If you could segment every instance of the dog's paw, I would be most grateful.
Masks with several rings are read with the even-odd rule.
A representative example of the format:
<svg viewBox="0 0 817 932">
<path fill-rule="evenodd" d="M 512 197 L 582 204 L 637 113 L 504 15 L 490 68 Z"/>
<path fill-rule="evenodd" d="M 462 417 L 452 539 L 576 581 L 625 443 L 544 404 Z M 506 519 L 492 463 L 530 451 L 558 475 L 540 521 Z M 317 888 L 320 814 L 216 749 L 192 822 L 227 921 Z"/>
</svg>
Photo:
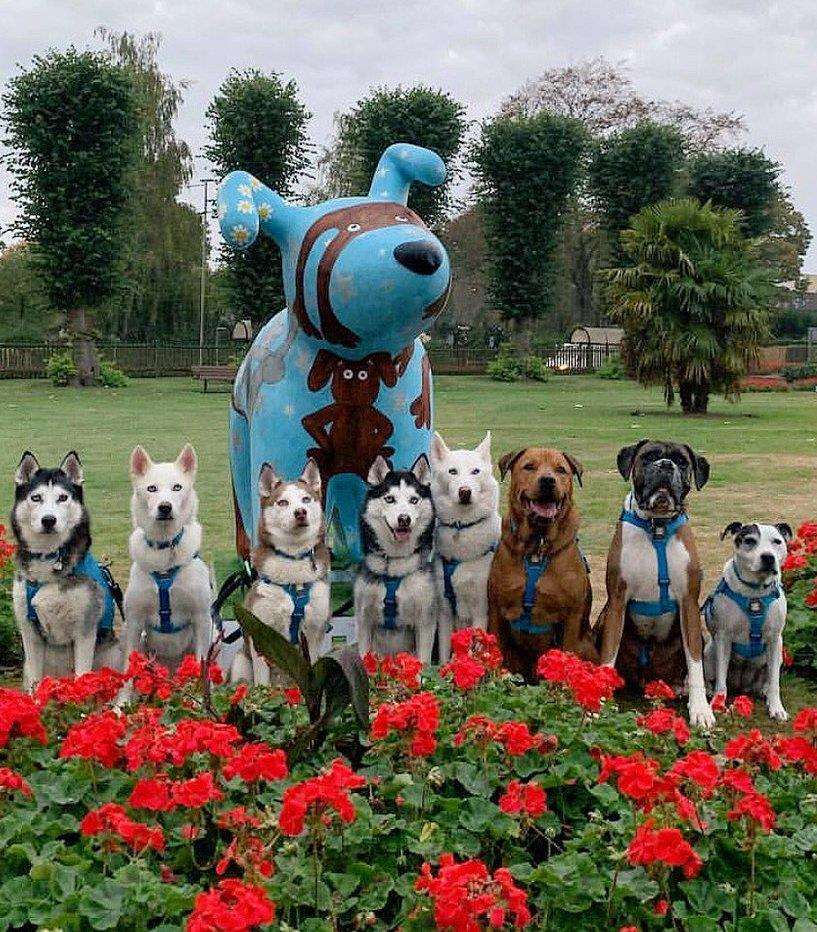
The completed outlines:
<svg viewBox="0 0 817 932">
<path fill-rule="evenodd" d="M 689 714 L 690 722 L 693 727 L 700 728 L 706 730 L 714 726 L 715 722 L 715 715 L 705 697 L 705 695 L 691 695 L 689 703 Z"/>
<path fill-rule="evenodd" d="M 768 702 L 767 707 L 769 716 L 773 719 L 782 722 L 788 720 L 788 714 L 779 699 L 775 702 Z"/>
</svg>

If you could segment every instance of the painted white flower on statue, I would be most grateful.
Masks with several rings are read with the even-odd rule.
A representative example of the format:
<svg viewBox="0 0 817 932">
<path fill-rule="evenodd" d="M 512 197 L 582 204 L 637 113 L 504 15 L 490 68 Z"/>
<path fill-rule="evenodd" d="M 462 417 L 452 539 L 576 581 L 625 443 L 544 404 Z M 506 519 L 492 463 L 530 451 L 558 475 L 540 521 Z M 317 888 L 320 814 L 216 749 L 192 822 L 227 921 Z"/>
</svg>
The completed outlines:
<svg viewBox="0 0 817 932">
<path fill-rule="evenodd" d="M 265 202 L 258 206 L 258 213 L 261 220 L 267 220 L 271 215 L 273 211 L 271 205 Z"/>
<path fill-rule="evenodd" d="M 253 213 L 254 207 L 254 203 L 250 200 L 245 199 L 238 202 L 237 206 L 237 210 L 242 213 L 247 214 Z"/>
<path fill-rule="evenodd" d="M 251 184 L 254 189 L 259 189 L 261 186 L 261 182 L 257 179 L 253 177 L 251 180 Z"/>
<path fill-rule="evenodd" d="M 247 228 L 240 224 L 236 224 L 231 229 L 231 235 L 234 241 L 240 244 L 246 243 L 249 238 L 249 232 Z"/>
<path fill-rule="evenodd" d="M 252 189 L 250 185 L 246 184 L 242 184 L 238 186 L 238 193 L 249 199 L 252 195 Z"/>
</svg>

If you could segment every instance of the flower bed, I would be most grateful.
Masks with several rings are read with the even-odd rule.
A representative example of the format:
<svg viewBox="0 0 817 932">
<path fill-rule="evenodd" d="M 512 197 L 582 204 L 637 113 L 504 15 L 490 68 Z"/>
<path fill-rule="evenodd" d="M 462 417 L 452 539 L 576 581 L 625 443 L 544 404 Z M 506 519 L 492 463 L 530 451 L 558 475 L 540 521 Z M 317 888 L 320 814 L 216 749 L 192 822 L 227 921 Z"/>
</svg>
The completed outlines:
<svg viewBox="0 0 817 932">
<path fill-rule="evenodd" d="M 817 709 L 801 710 L 785 735 L 770 739 L 742 728 L 752 703 L 743 698 L 722 711 L 709 741 L 691 735 L 665 683 L 649 685 L 646 712 L 620 711 L 612 698 L 619 677 L 556 650 L 539 660 L 540 686 L 522 687 L 501 671 L 491 638 L 468 630 L 454 637 L 455 657 L 442 673 L 423 671 L 414 658 L 370 659 L 371 732 L 360 737 L 351 710 L 335 720 L 324 743 L 310 747 L 310 717 L 297 690 L 237 689 L 213 682 L 205 698 L 198 664 L 189 658 L 175 677 L 134 654 L 128 673 L 141 700 L 123 713 L 104 708 L 123 680 L 108 670 L 73 681 L 46 681 L 34 697 L 0 689 L 0 927 L 238 930 L 269 926 L 301 930 L 366 929 L 418 930 L 672 928 L 810 929 L 817 916 Z"/>
<path fill-rule="evenodd" d="M 810 675 L 817 675 L 817 520 L 802 523 L 798 529 L 796 538 L 789 543 L 789 555 L 784 565 L 783 581 L 787 593 L 788 613 L 784 638 L 787 650 L 799 670 Z"/>
</svg>

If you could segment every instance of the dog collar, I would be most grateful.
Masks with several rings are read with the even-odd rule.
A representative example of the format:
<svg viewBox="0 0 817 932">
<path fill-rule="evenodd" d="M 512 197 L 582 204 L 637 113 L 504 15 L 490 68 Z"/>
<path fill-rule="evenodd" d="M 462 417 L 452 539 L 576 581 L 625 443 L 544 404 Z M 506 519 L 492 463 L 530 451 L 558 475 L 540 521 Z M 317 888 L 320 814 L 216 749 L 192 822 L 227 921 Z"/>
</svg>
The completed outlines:
<svg viewBox="0 0 817 932">
<path fill-rule="evenodd" d="M 442 527 L 451 528 L 457 531 L 459 531 L 473 527 L 487 520 L 488 514 L 471 522 L 463 522 L 459 521 L 449 522 L 438 521 L 438 525 Z"/>
<path fill-rule="evenodd" d="M 170 549 L 176 547 L 181 541 L 185 532 L 185 528 L 182 528 L 171 540 L 151 540 L 145 536 L 145 542 L 151 549 L 160 550 Z"/>
<path fill-rule="evenodd" d="M 750 589 L 757 590 L 777 588 L 776 582 L 768 583 L 754 583 L 744 579 L 740 574 L 734 559 L 731 562 L 733 571 L 738 581 L 743 585 Z"/>
<path fill-rule="evenodd" d="M 45 553 L 41 552 L 28 551 L 29 557 L 35 560 L 43 562 L 47 562 L 58 559 L 64 562 L 65 553 L 67 552 L 67 548 L 64 546 L 53 551 Z"/>
<path fill-rule="evenodd" d="M 634 511 L 624 507 L 619 520 L 637 527 L 649 533 L 654 540 L 668 539 L 674 535 L 678 529 L 688 521 L 686 513 L 682 511 L 672 519 L 657 522 L 653 519 L 642 518 Z"/>
<path fill-rule="evenodd" d="M 312 559 L 314 565 L 314 548 L 309 549 L 295 554 L 291 554 L 273 546 L 271 549 L 276 556 L 293 561 L 304 559 L 308 557 Z"/>
</svg>

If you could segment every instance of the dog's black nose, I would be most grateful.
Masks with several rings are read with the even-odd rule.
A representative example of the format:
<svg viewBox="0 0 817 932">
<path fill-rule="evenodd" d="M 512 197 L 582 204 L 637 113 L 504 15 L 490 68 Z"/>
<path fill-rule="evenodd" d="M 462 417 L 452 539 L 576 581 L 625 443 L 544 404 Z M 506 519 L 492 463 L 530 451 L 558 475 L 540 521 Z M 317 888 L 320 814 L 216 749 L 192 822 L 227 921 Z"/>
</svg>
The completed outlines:
<svg viewBox="0 0 817 932">
<path fill-rule="evenodd" d="M 47 531 L 52 531 L 55 527 L 57 522 L 57 518 L 52 515 L 46 515 L 41 518 L 41 524 L 43 529 Z"/>
<path fill-rule="evenodd" d="M 765 553 L 761 555 L 761 565 L 764 570 L 773 570 L 776 565 L 776 560 L 773 554 Z"/>
<path fill-rule="evenodd" d="M 465 504 L 470 504 L 472 497 L 472 490 L 466 487 L 463 487 L 458 489 L 458 495 L 460 503 Z"/>
<path fill-rule="evenodd" d="M 555 477 L 549 476 L 539 478 L 540 493 L 551 493 L 555 490 L 556 484 Z"/>
<path fill-rule="evenodd" d="M 298 520 L 304 520 L 307 516 L 307 510 L 304 508 L 299 508 L 294 510 L 293 515 Z"/>
<path fill-rule="evenodd" d="M 407 514 L 399 514 L 397 518 L 397 524 L 400 529 L 406 529 L 410 528 L 411 524 L 411 516 Z"/>
<path fill-rule="evenodd" d="M 443 251 L 433 242 L 423 240 L 405 242 L 396 247 L 393 254 L 396 261 L 412 272 L 422 275 L 431 275 L 443 264 Z"/>
<path fill-rule="evenodd" d="M 157 511 L 160 518 L 165 519 L 172 517 L 173 508 L 172 504 L 167 502 L 163 502 L 158 505 Z"/>
</svg>

